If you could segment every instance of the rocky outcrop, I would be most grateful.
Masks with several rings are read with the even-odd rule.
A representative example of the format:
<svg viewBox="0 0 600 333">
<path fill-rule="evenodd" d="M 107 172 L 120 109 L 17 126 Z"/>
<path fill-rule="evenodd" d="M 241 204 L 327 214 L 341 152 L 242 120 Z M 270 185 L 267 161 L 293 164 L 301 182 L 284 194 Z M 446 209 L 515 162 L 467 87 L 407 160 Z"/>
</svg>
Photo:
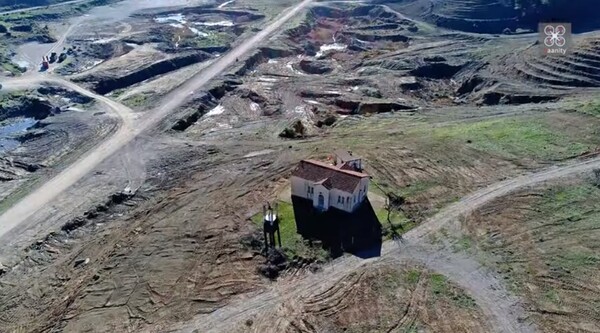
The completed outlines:
<svg viewBox="0 0 600 333">
<path fill-rule="evenodd" d="M 59 95 L 68 98 L 72 102 L 79 104 L 86 104 L 92 102 L 93 100 L 92 98 L 81 94 L 75 91 L 53 86 L 45 86 L 37 89 L 37 92 L 42 95 Z"/>
<path fill-rule="evenodd" d="M 42 166 L 38 164 L 33 164 L 11 158 L 6 157 L 2 157 L 0 160 L 0 181 L 8 181 L 15 180 L 21 178 L 25 174 L 34 172 L 40 169 Z"/>
<path fill-rule="evenodd" d="M 359 89 L 362 95 L 366 96 L 367 97 L 378 98 L 382 98 L 382 94 L 381 93 L 378 89 L 370 87 L 363 87 Z"/>
<path fill-rule="evenodd" d="M 133 47 L 123 42 L 119 41 L 112 41 L 114 42 L 102 43 L 89 43 L 83 53 L 88 56 L 99 59 L 105 60 L 121 56 L 126 54 L 133 50 Z"/>
<path fill-rule="evenodd" d="M 75 79 L 77 81 L 91 82 L 94 91 L 100 94 L 106 94 L 115 90 L 127 87 L 146 80 L 193 64 L 201 62 L 209 58 L 211 56 L 203 52 L 201 53 L 196 53 L 160 61 L 138 70 L 132 73 L 119 77 L 97 76 L 93 75 Z"/>
<path fill-rule="evenodd" d="M 411 40 L 410 39 L 410 38 L 404 35 L 398 34 L 373 34 L 357 33 L 352 34 L 357 38 L 363 41 L 373 42 L 376 41 L 380 41 L 401 42 L 405 43 Z"/>
<path fill-rule="evenodd" d="M 498 82 L 494 79 L 487 78 L 477 75 L 475 75 L 470 77 L 463 81 L 459 88 L 457 89 L 456 94 L 460 96 L 471 93 L 475 93 L 487 88 L 490 88 Z"/>
<path fill-rule="evenodd" d="M 235 75 L 241 76 L 245 75 L 249 71 L 250 71 L 260 64 L 264 63 L 271 59 L 293 56 L 293 55 L 297 53 L 291 50 L 282 48 L 276 48 L 264 47 L 254 52 L 254 53 L 244 60 L 243 64 L 235 71 Z"/>
<path fill-rule="evenodd" d="M 292 139 L 296 139 L 305 137 L 307 134 L 307 130 L 301 120 L 294 120 L 291 124 L 284 129 L 279 135 L 279 137 L 283 138 Z"/>
<path fill-rule="evenodd" d="M 33 30 L 33 26 L 30 24 L 24 24 L 20 25 L 16 25 L 9 28 L 13 31 L 18 32 L 32 32 Z"/>
<path fill-rule="evenodd" d="M 299 62 L 299 66 L 302 71 L 309 74 L 327 74 L 333 72 L 333 66 L 330 61 L 318 60 L 314 61 L 308 60 L 302 60 Z"/>
<path fill-rule="evenodd" d="M 26 96 L 21 96 L 0 105 L 0 121 L 15 117 L 20 117 L 33 118 L 37 120 L 44 119 L 49 116 L 55 111 L 55 107 L 47 100 L 39 99 Z"/>
<path fill-rule="evenodd" d="M 446 79 L 450 78 L 460 71 L 465 65 L 453 65 L 442 62 L 435 62 L 433 63 L 427 63 L 414 69 L 410 71 L 410 74 L 415 76 L 420 77 L 435 79 Z"/>
<path fill-rule="evenodd" d="M 407 110 L 411 110 L 415 108 L 414 106 L 407 105 L 399 103 L 394 101 L 383 99 L 362 100 L 342 99 L 335 100 L 335 105 L 352 113 L 363 114 L 367 114 L 384 113 L 396 111 Z"/>
<path fill-rule="evenodd" d="M 477 103 L 481 105 L 487 105 L 510 104 L 521 104 L 538 103 L 555 101 L 559 99 L 559 96 L 543 95 L 521 94 L 511 94 L 493 91 L 490 91 L 483 94 Z"/>
<path fill-rule="evenodd" d="M 398 85 L 404 90 L 416 90 L 421 88 L 422 87 L 421 83 L 418 82 L 417 78 L 413 76 L 408 76 L 410 77 L 403 77 L 398 80 Z"/>
<path fill-rule="evenodd" d="M 199 120 L 201 117 L 218 104 L 218 100 L 214 96 L 209 93 L 203 93 L 194 96 L 187 104 L 195 106 L 193 108 L 189 108 L 189 111 L 181 118 L 174 123 L 171 127 L 172 130 L 179 131 L 184 131 Z"/>
</svg>

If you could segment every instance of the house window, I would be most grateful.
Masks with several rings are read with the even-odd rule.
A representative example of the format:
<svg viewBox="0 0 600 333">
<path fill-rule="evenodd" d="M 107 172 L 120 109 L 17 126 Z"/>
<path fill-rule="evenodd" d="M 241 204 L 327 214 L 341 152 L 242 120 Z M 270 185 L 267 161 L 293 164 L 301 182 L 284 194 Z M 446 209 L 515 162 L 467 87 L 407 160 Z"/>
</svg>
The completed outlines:
<svg viewBox="0 0 600 333">
<path fill-rule="evenodd" d="M 341 201 L 341 196 L 338 196 L 338 198 L 337 202 L 340 203 Z"/>
<path fill-rule="evenodd" d="M 347 203 L 350 204 L 351 202 L 350 198 L 351 199 L 352 198 L 348 197 L 347 198 Z"/>
</svg>

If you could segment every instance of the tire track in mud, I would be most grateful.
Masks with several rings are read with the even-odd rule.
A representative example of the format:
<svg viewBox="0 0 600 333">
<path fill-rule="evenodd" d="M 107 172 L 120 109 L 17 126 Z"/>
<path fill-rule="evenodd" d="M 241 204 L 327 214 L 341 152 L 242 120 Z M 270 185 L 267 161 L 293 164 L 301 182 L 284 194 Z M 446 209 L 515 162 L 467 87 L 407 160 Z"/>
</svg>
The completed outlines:
<svg viewBox="0 0 600 333">
<path fill-rule="evenodd" d="M 501 280 L 475 260 L 462 253 L 454 253 L 449 249 L 440 249 L 427 244 L 426 237 L 456 221 L 461 216 L 477 209 L 494 200 L 520 189 L 548 181 L 590 171 L 600 166 L 600 157 L 555 167 L 493 184 L 478 191 L 449 206 L 419 226 L 405 234 L 403 243 L 388 241 L 384 243 L 381 258 L 363 260 L 352 256 L 346 256 L 338 259 L 325 267 L 322 272 L 288 280 L 283 280 L 277 285 L 260 293 L 248 295 L 221 308 L 210 314 L 198 316 L 189 322 L 173 328 L 167 332 L 191 332 L 195 330 L 208 333 L 213 332 L 232 332 L 246 319 L 253 318 L 295 299 L 306 299 L 325 292 L 345 277 L 361 267 L 380 261 L 385 261 L 394 264 L 402 264 L 409 260 L 421 263 L 429 269 L 444 275 L 474 299 L 488 320 L 491 327 L 498 333 L 522 333 L 535 332 L 537 328 L 524 320 L 526 314 L 518 298 L 510 294 Z"/>
</svg>

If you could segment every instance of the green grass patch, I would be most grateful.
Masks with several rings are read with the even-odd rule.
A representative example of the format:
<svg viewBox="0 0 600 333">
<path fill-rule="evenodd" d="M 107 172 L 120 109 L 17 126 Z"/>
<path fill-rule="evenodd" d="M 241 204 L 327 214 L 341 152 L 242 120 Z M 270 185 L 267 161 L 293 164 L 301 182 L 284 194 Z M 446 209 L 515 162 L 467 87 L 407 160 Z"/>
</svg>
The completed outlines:
<svg viewBox="0 0 600 333">
<path fill-rule="evenodd" d="M 461 237 L 454 242 L 453 247 L 454 251 L 458 252 L 463 251 L 468 251 L 473 248 L 474 243 L 473 239 L 469 236 L 466 235 L 462 235 Z"/>
<path fill-rule="evenodd" d="M 560 297 L 557 291 L 553 289 L 549 289 L 551 290 L 547 290 L 544 294 L 544 298 L 545 300 L 554 304 L 558 305 L 562 302 L 561 301 Z"/>
<path fill-rule="evenodd" d="M 417 284 L 421 276 L 421 271 L 413 269 L 406 272 L 403 276 L 405 283 L 409 284 L 413 289 Z"/>
<path fill-rule="evenodd" d="M 446 277 L 440 274 L 431 274 L 429 277 L 429 283 L 430 289 L 434 296 L 440 298 L 445 298 L 449 299 L 454 303 L 459 306 L 465 308 L 472 308 L 476 307 L 476 303 L 471 297 L 467 295 L 462 291 L 455 287 L 451 286 Z"/>
<path fill-rule="evenodd" d="M 310 245 L 308 241 L 304 240 L 297 232 L 296 224 L 294 214 L 293 205 L 287 202 L 279 201 L 278 204 L 278 213 L 280 234 L 281 234 L 282 249 L 288 258 L 292 258 L 295 256 L 310 258 L 315 258 L 322 261 L 326 261 L 330 258 L 328 251 L 327 251 L 316 245 Z M 263 228 L 263 221 L 262 210 L 251 218 L 252 221 L 262 232 Z"/>
<path fill-rule="evenodd" d="M 223 32 L 207 32 L 208 36 L 196 36 L 189 38 L 184 39 L 181 45 L 183 47 L 201 48 L 214 47 L 224 47 L 228 46 L 233 42 L 234 38 L 230 34 Z"/>
<path fill-rule="evenodd" d="M 420 194 L 425 192 L 434 187 L 439 185 L 438 181 L 432 180 L 420 180 L 413 183 L 403 188 L 399 191 L 401 195 L 407 198 L 414 197 Z"/>
<path fill-rule="evenodd" d="M 562 159 L 579 155 L 589 150 L 592 145 L 580 142 L 575 138 L 563 133 L 558 133 L 545 123 L 545 119 L 523 118 L 518 119 L 512 118 L 501 119 L 454 125 L 428 129 L 432 138 L 439 142 L 452 141 L 465 145 L 469 145 L 478 150 L 502 156 L 506 158 L 525 157 L 540 159 Z"/>
<path fill-rule="evenodd" d="M 145 94 L 136 94 L 124 100 L 123 99 L 123 103 L 132 108 L 143 106 L 147 104 L 148 102 L 148 98 L 149 96 Z"/>
</svg>

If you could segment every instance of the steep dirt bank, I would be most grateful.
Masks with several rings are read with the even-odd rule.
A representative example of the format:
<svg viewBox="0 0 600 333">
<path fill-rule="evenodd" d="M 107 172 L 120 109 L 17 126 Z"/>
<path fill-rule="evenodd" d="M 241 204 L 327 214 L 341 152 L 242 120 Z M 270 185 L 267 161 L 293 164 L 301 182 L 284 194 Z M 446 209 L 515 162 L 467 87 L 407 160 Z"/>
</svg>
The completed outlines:
<svg viewBox="0 0 600 333">
<path fill-rule="evenodd" d="M 118 89 L 124 88 L 151 78 L 176 70 L 180 68 L 204 61 L 210 58 L 209 54 L 202 52 L 179 56 L 157 62 L 128 74 L 118 77 L 111 77 L 110 73 L 94 74 L 75 78 L 74 81 L 79 82 L 84 82 L 91 85 L 93 90 L 100 94 L 105 94 Z"/>
</svg>

